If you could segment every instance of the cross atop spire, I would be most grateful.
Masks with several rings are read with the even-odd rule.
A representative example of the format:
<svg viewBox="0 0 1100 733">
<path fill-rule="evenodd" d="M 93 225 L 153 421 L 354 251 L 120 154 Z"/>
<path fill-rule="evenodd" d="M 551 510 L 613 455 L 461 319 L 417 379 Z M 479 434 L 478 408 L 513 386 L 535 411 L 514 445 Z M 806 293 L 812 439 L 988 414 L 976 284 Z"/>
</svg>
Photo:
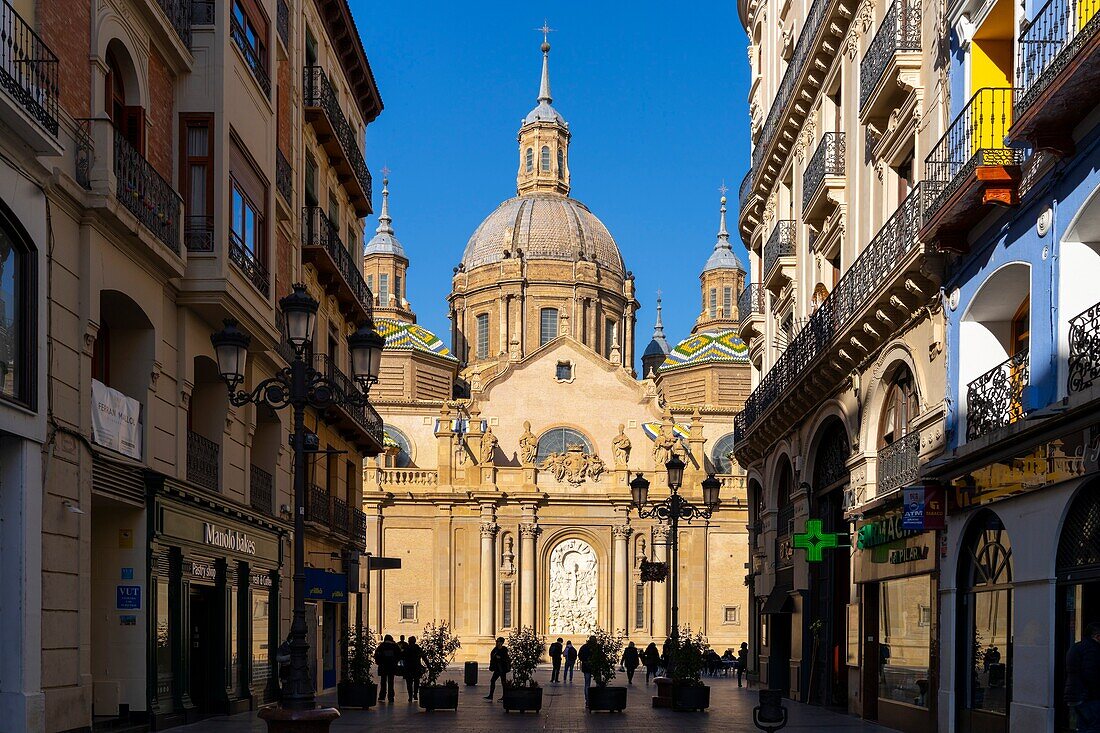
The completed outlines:
<svg viewBox="0 0 1100 733">
<path fill-rule="evenodd" d="M 548 55 L 551 48 L 548 39 L 549 34 L 555 30 L 548 26 L 548 23 L 544 20 L 543 26 L 537 30 L 543 33 L 544 39 L 541 48 L 543 55 L 543 59 L 541 79 L 538 101 L 541 103 L 551 104 L 552 100 L 550 86 L 548 66 Z"/>
<path fill-rule="evenodd" d="M 717 188 L 724 200 L 726 194 L 729 189 L 725 184 L 723 178 L 722 184 Z"/>
<path fill-rule="evenodd" d="M 548 27 L 548 21 L 544 18 L 544 23 L 542 27 L 535 29 L 537 31 L 543 33 L 544 37 L 544 44 L 548 44 L 548 37 L 550 32 L 555 32 L 555 29 Z"/>
<path fill-rule="evenodd" d="M 392 227 L 392 219 L 389 213 L 388 202 L 389 193 L 388 188 L 388 176 L 391 170 L 384 166 L 382 169 L 383 176 L 382 205 L 378 220 L 378 226 L 376 230 L 376 234 L 387 234 L 391 236 L 395 233 Z"/>
</svg>

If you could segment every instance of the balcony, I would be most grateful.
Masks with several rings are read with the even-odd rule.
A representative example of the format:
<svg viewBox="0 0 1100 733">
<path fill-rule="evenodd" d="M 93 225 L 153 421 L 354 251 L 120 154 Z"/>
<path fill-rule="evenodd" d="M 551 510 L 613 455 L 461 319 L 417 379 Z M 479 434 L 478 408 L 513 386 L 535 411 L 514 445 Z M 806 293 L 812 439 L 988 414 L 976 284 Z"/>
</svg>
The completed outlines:
<svg viewBox="0 0 1100 733">
<path fill-rule="evenodd" d="M 349 320 L 357 322 L 367 322 L 373 319 L 373 298 L 360 270 L 359 253 L 351 253 L 341 240 L 337 226 L 332 223 L 320 207 L 302 207 L 302 258 L 304 264 L 311 264 L 316 269 L 319 281 L 328 293 L 336 298 L 345 317 Z"/>
<path fill-rule="evenodd" d="M 969 229 L 988 212 L 988 205 L 1009 206 L 1018 203 L 1018 190 L 1023 152 L 1006 146 L 1006 137 L 1011 121 L 1014 90 L 1010 88 L 986 88 L 978 91 L 956 118 L 925 160 L 925 179 L 922 183 L 928 205 L 925 215 L 925 223 L 920 233 L 921 239 L 934 244 L 937 249 L 958 252 L 966 252 L 966 235 Z"/>
<path fill-rule="evenodd" d="M 279 194 L 288 205 L 293 204 L 293 171 L 290 163 L 281 150 L 276 147 L 276 189 Z"/>
<path fill-rule="evenodd" d="M 361 510 L 354 507 L 349 507 L 349 533 L 352 543 L 362 551 L 366 550 L 366 514 Z"/>
<path fill-rule="evenodd" d="M 888 117 L 899 97 L 918 86 L 921 57 L 921 27 L 922 11 L 920 0 L 893 0 L 860 65 L 860 101 L 859 110 L 861 122 Z"/>
<path fill-rule="evenodd" d="M 1071 394 L 1090 389 L 1100 377 L 1100 302 L 1069 321 L 1069 347 L 1067 392 Z"/>
<path fill-rule="evenodd" d="M 334 404 L 325 411 L 328 420 L 366 453 L 377 454 L 383 450 L 383 420 L 371 405 L 356 406 L 347 400 L 346 396 L 359 393 L 359 388 L 343 371 L 338 368 L 327 354 L 314 355 L 314 368 L 328 378 L 335 386 Z"/>
<path fill-rule="evenodd" d="M 877 494 L 880 496 L 905 486 L 911 485 L 919 479 L 919 462 L 920 436 L 919 432 L 910 432 L 894 442 L 880 449 L 877 456 Z"/>
<path fill-rule="evenodd" d="M 59 129 L 58 116 L 58 59 L 32 28 L 6 0 L 0 0 L 0 86 L 8 98 L 7 103 L 0 103 L 0 119 L 11 128 L 37 152 L 56 154 L 60 152 L 57 139 Z"/>
<path fill-rule="evenodd" d="M 333 497 L 332 502 L 332 529 L 338 533 L 347 535 L 349 527 L 349 515 L 347 502 L 338 497 Z"/>
<path fill-rule="evenodd" d="M 237 20 L 231 13 L 230 22 L 230 34 L 236 46 L 240 52 L 255 81 L 266 97 L 270 100 L 271 94 L 271 82 L 265 60 L 258 55 L 255 48 L 249 43 L 246 33 Z"/>
<path fill-rule="evenodd" d="M 938 289 L 941 278 L 939 262 L 928 257 L 917 235 L 921 219 L 923 189 L 919 187 L 906 198 L 789 343 L 785 351 L 763 377 L 735 419 L 735 451 L 739 462 L 745 466 L 759 458 L 765 447 L 784 434 L 850 373 L 856 365 L 892 336 L 893 330 Z"/>
<path fill-rule="evenodd" d="M 185 218 L 184 227 L 184 242 L 188 252 L 209 253 L 214 252 L 213 216 L 191 215 Z"/>
<path fill-rule="evenodd" d="M 187 480 L 191 483 L 214 492 L 219 492 L 219 482 L 220 446 L 215 442 L 195 432 L 187 431 L 187 453 L 186 472 Z"/>
<path fill-rule="evenodd" d="M 812 223 L 823 221 L 834 206 L 845 204 L 844 192 L 846 184 L 845 171 L 845 134 L 841 132 L 827 132 L 823 136 L 803 175 L 802 217 L 805 222 Z"/>
<path fill-rule="evenodd" d="M 182 199 L 169 182 L 163 178 L 143 156 L 116 130 L 114 137 L 114 170 L 117 183 L 116 195 L 118 200 L 160 241 L 176 254 L 180 254 L 181 225 L 183 210 Z"/>
<path fill-rule="evenodd" d="M 255 510 L 267 515 L 273 515 L 274 480 L 272 475 L 256 466 L 250 465 L 250 506 Z"/>
<path fill-rule="evenodd" d="M 1023 393 L 1029 381 L 1029 351 L 1023 349 L 967 385 L 967 420 L 966 439 L 970 442 L 1026 417 L 1023 400 Z"/>
<path fill-rule="evenodd" d="M 1095 106 L 1087 100 L 1094 100 L 1100 76 L 1100 4 L 1095 0 L 1049 0 L 1036 14 L 1019 38 L 1019 59 L 1017 77 L 1019 92 L 1015 98 L 1014 119 L 1008 135 L 1012 141 L 1025 141 L 1036 149 L 1052 151 L 1060 156 L 1074 152 L 1072 130 Z"/>
<path fill-rule="evenodd" d="M 285 48 L 290 49 L 290 12 L 287 0 L 277 0 L 277 21 L 276 25 L 278 34 Z"/>
<path fill-rule="evenodd" d="M 762 334 L 765 309 L 765 289 L 758 283 L 751 283 L 745 286 L 738 299 L 739 329 L 739 336 L 747 342 L 752 336 Z"/>
<path fill-rule="evenodd" d="M 756 202 L 756 198 L 754 192 L 754 170 L 750 168 L 746 173 L 739 187 L 739 216 L 748 219 L 753 226 L 757 221 L 754 207 Z"/>
<path fill-rule="evenodd" d="M 782 220 L 777 222 L 768 240 L 763 247 L 763 262 L 762 267 L 764 288 L 777 292 L 785 283 L 793 278 L 796 252 L 795 243 L 797 228 L 797 222 L 790 220 Z"/>
<path fill-rule="evenodd" d="M 256 252 L 245 246 L 236 232 L 229 231 L 229 258 L 245 277 L 265 298 L 269 297 L 269 273 L 266 267 L 260 260 Z"/>
<path fill-rule="evenodd" d="M 323 69 L 318 66 L 308 66 L 303 69 L 303 87 L 305 119 L 314 127 L 320 144 L 324 147 L 341 183 L 345 188 L 358 216 L 364 217 L 372 213 L 372 180 L 364 159 L 356 134 L 344 115 L 336 94 Z"/>
<path fill-rule="evenodd" d="M 437 470 L 410 468 L 381 468 L 376 473 L 375 479 L 380 490 L 405 490 L 409 487 L 424 488 L 438 486 L 438 474 Z"/>
<path fill-rule="evenodd" d="M 157 0 L 157 4 L 161 9 L 170 25 L 184 45 L 190 48 L 192 36 L 191 30 L 193 21 L 193 6 L 191 0 Z"/>
<path fill-rule="evenodd" d="M 325 489 L 315 485 L 310 485 L 307 490 L 305 519 L 327 530 L 331 524 L 331 515 L 330 496 Z"/>
<path fill-rule="evenodd" d="M 329 494 L 327 490 L 312 484 L 307 490 L 306 511 L 306 521 L 312 523 L 320 532 L 346 538 L 357 548 L 365 551 L 366 535 L 366 516 L 362 511 L 352 506 L 345 500 Z"/>
</svg>

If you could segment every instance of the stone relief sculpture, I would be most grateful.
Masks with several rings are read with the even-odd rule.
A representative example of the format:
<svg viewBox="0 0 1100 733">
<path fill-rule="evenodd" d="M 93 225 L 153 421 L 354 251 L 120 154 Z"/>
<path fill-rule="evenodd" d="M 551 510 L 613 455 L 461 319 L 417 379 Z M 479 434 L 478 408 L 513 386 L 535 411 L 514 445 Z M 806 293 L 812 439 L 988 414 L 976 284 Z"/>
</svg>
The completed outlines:
<svg viewBox="0 0 1100 733">
<path fill-rule="evenodd" d="M 559 482 L 564 480 L 566 470 L 564 463 L 565 454 L 554 452 L 547 456 L 539 468 L 544 471 L 550 472 Z"/>
<path fill-rule="evenodd" d="M 606 469 L 606 464 L 598 455 L 594 454 L 589 456 L 588 455 L 587 470 L 588 476 L 592 478 L 594 481 L 599 482 L 602 475 Z"/>
<path fill-rule="evenodd" d="M 506 576 L 511 576 L 515 570 L 515 565 L 514 540 L 511 534 L 507 534 L 503 543 L 503 549 L 501 557 L 501 573 Z"/>
<path fill-rule="evenodd" d="M 647 560 L 646 547 L 646 541 L 644 537 L 639 537 L 637 545 L 635 561 L 635 567 L 640 569 L 642 561 Z"/>
<path fill-rule="evenodd" d="M 618 428 L 619 432 L 615 437 L 612 442 L 614 453 L 615 466 L 624 466 L 628 465 L 631 448 L 631 442 L 624 432 L 625 425 L 620 424 Z"/>
<path fill-rule="evenodd" d="M 492 465 L 495 452 L 499 442 L 495 435 L 492 432 L 491 427 L 487 427 L 482 437 L 481 450 L 481 463 L 484 464 Z"/>
<path fill-rule="evenodd" d="M 589 634 L 597 627 L 598 593 L 598 565 L 596 555 L 588 543 L 579 539 L 569 539 L 560 543 L 551 551 L 549 565 L 549 605 L 548 632 L 552 634 Z"/>
<path fill-rule="evenodd" d="M 571 445 L 565 453 L 551 453 L 539 467 L 541 470 L 549 472 L 560 482 L 567 482 L 575 486 L 582 483 L 588 478 L 598 482 L 606 470 L 606 463 L 596 454 L 586 454 L 579 445 Z"/>
<path fill-rule="evenodd" d="M 653 455 L 656 466 L 663 467 L 670 459 L 675 452 L 679 441 L 675 438 L 672 427 L 668 425 L 663 425 L 660 433 L 654 441 Z"/>
<path fill-rule="evenodd" d="M 531 425 L 529 421 L 524 421 L 524 431 L 519 440 L 520 458 L 522 465 L 530 465 L 534 464 L 537 454 L 537 438 L 531 431 Z"/>
</svg>

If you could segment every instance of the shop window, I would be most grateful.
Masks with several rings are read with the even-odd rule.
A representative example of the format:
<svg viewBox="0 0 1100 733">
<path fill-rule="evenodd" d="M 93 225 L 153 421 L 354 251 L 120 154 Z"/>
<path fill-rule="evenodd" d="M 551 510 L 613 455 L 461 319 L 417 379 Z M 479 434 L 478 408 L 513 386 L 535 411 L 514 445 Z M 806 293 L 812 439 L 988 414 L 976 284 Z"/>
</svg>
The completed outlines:
<svg viewBox="0 0 1100 733">
<path fill-rule="evenodd" d="M 476 318 L 476 351 L 478 359 L 483 359 L 489 357 L 489 318 L 488 314 L 479 314 Z"/>
<path fill-rule="evenodd" d="M 251 684 L 253 689 L 261 690 L 265 688 L 268 680 L 271 676 L 270 639 L 270 591 L 263 588 L 253 588 L 251 596 Z M 260 574 L 258 578 L 271 577 Z"/>
<path fill-rule="evenodd" d="M 540 311 L 540 338 L 539 343 L 540 347 L 557 337 L 558 333 L 558 323 L 559 317 L 557 308 L 542 308 Z"/>
<path fill-rule="evenodd" d="M 930 699 L 929 665 L 931 636 L 929 625 L 922 623 L 924 616 L 921 610 L 931 608 L 931 582 L 929 576 L 916 576 L 885 581 L 880 584 L 879 619 L 879 698 L 927 708 Z"/>
<path fill-rule="evenodd" d="M 572 447 L 579 447 L 584 453 L 589 454 L 593 452 L 591 442 L 581 433 L 571 428 L 557 427 L 546 432 L 538 439 L 536 460 L 539 464 L 553 453 L 565 453 Z"/>
<path fill-rule="evenodd" d="M 408 622 L 413 623 L 417 622 L 417 617 L 418 603 L 402 603 L 400 606 L 400 618 L 401 622 Z"/>
<path fill-rule="evenodd" d="M 33 343 L 35 338 L 37 319 L 34 299 L 38 290 L 35 280 L 36 260 L 28 238 L 14 220 L 8 216 L 8 209 L 0 204 L 0 396 L 27 406 L 34 406 L 35 377 L 36 373 Z"/>
</svg>

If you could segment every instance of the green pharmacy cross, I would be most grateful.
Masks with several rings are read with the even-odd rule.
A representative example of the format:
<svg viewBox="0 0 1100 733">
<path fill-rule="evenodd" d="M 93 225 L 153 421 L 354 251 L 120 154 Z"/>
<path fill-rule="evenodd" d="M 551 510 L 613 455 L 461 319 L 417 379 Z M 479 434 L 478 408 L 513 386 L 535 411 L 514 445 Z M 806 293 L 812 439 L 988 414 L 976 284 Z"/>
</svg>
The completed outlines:
<svg viewBox="0 0 1100 733">
<path fill-rule="evenodd" d="M 822 532 L 822 519 L 807 519 L 804 533 L 795 533 L 793 537 L 793 547 L 805 549 L 807 561 L 812 562 L 822 562 L 824 549 L 835 549 L 841 545 L 841 540 L 847 541 L 847 534 Z"/>
</svg>

